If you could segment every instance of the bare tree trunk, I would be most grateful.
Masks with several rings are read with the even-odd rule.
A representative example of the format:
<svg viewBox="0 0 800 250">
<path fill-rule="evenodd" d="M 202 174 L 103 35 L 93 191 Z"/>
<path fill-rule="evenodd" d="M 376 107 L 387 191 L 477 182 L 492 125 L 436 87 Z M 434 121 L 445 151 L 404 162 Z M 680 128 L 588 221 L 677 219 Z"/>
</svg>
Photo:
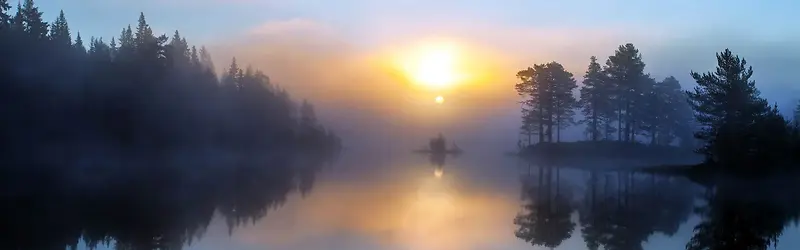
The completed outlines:
<svg viewBox="0 0 800 250">
<path fill-rule="evenodd" d="M 539 139 L 538 143 L 542 143 L 544 140 L 544 116 L 542 107 L 539 107 L 539 122 L 538 126 L 539 130 Z"/>
<path fill-rule="evenodd" d="M 556 119 L 557 125 L 556 123 L 557 131 L 557 142 L 560 142 L 561 123 L 560 115 L 558 115 Z"/>
</svg>

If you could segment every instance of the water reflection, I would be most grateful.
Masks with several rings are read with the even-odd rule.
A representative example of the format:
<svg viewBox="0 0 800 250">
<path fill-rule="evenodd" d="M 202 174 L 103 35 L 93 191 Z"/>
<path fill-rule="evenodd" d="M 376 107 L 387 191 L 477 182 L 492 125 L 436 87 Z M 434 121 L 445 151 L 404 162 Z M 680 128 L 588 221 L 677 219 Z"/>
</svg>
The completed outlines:
<svg viewBox="0 0 800 250">
<path fill-rule="evenodd" d="M 757 181 L 749 180 L 723 180 L 710 183 L 702 198 L 704 204 L 697 206 L 697 213 L 703 220 L 694 227 L 694 234 L 685 247 L 689 250 L 744 249 L 767 249 L 773 246 L 777 247 L 780 238 L 786 228 L 797 224 L 800 213 L 800 200 L 792 192 L 798 177 L 790 176 Z"/>
<path fill-rule="evenodd" d="M 520 227 L 514 234 L 519 238 L 532 244 L 552 248 L 558 247 L 561 243 L 572 235 L 576 225 L 570 218 L 574 210 L 572 193 L 570 189 L 564 187 L 566 183 L 561 183 L 560 169 L 551 167 L 539 167 L 537 177 L 530 174 L 522 179 L 522 195 L 524 203 L 523 210 L 514 220 L 514 224 Z"/>
<path fill-rule="evenodd" d="M 0 249 L 76 249 L 80 241 L 90 248 L 107 245 L 119 249 L 180 249 L 201 237 L 217 212 L 226 220 L 229 232 L 246 222 L 254 222 L 264 217 L 269 210 L 284 203 L 288 194 L 296 190 L 306 193 L 311 190 L 314 174 L 328 161 L 330 157 L 294 156 L 281 155 L 277 156 L 253 156 L 237 158 L 234 164 L 222 166 L 193 165 L 191 169 L 184 165 L 177 166 L 166 163 L 145 167 L 140 174 L 132 173 L 103 180 L 100 184 L 61 177 L 31 174 L 21 175 L 2 175 L 3 192 L 0 203 L 4 204 L 0 219 L 0 228 L 5 229 L 0 236 Z M 48 183 L 40 186 L 33 186 L 29 183 Z"/>
<path fill-rule="evenodd" d="M 26 185 L 31 179 L 12 179 L 2 175 L 4 213 L 0 214 L 0 249 L 61 249 L 84 242 L 91 246 L 108 244 L 119 249 L 269 249 L 292 250 L 319 249 L 413 249 L 417 250 L 508 249 L 514 250 L 546 248 L 561 249 L 655 250 L 678 249 L 700 250 L 735 249 L 797 249 L 791 237 L 798 232 L 796 225 L 800 212 L 800 198 L 793 195 L 795 177 L 757 181 L 733 180 L 722 178 L 697 184 L 684 177 L 625 171 L 588 170 L 591 165 L 577 169 L 554 165 L 527 165 L 515 170 L 513 161 L 467 154 L 458 159 L 447 156 L 418 157 L 414 155 L 389 162 L 377 156 L 350 155 L 348 162 L 330 171 L 318 171 L 328 161 L 321 157 L 255 157 L 222 167 L 198 167 L 189 173 L 162 171 L 157 174 L 120 177 L 117 184 L 99 187 L 64 185 L 60 188 Z M 171 169 L 166 165 L 156 169 Z"/>
<path fill-rule="evenodd" d="M 594 171 L 589 174 L 587 186 L 588 190 L 584 197 L 580 212 L 579 220 L 583 228 L 581 233 L 588 249 L 597 249 L 601 246 L 605 249 L 643 249 L 643 244 L 653 234 L 662 233 L 670 237 L 677 232 L 680 225 L 687 221 L 692 211 L 694 192 L 686 182 L 669 177 L 637 174 L 631 172 L 601 173 Z"/>
</svg>

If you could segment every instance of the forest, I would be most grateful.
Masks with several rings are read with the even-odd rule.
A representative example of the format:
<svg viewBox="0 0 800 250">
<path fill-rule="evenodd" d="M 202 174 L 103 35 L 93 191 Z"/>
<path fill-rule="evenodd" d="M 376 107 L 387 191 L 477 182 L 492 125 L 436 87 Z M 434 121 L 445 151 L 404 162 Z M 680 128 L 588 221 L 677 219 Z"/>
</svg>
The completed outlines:
<svg viewBox="0 0 800 250">
<path fill-rule="evenodd" d="M 522 98 L 522 123 L 520 133 L 528 141 L 520 143 L 530 152 L 542 152 L 542 144 L 548 148 L 565 149 L 552 143 L 574 145 L 569 149 L 582 150 L 605 148 L 611 150 L 646 152 L 648 147 L 653 154 L 662 154 L 675 146 L 692 150 L 705 158 L 704 168 L 738 173 L 763 172 L 767 169 L 785 169 L 797 162 L 800 149 L 800 105 L 794 110 L 795 117 L 788 118 L 781 115 L 776 104 L 772 105 L 761 96 L 752 77 L 754 71 L 745 60 L 727 49 L 716 55 L 718 65 L 715 71 L 706 73 L 689 72 L 698 85 L 690 90 L 684 90 L 673 75 L 658 81 L 645 72 L 645 64 L 639 51 L 633 44 L 621 44 L 602 66 L 596 57 L 591 57 L 577 99 L 573 92 L 578 86 L 574 76 L 557 62 L 538 64 L 518 72 L 516 90 Z M 585 125 L 585 138 L 597 147 L 586 147 L 587 143 L 561 143 L 561 131 L 565 128 L 577 124 Z M 576 112 L 580 112 L 582 119 L 575 121 Z"/>
<path fill-rule="evenodd" d="M 259 70 L 239 66 L 234 58 L 227 72 L 218 77 L 208 49 L 191 45 L 176 30 L 171 37 L 155 34 L 142 13 L 136 26 L 123 28 L 118 36 L 108 39 L 84 36 L 70 27 L 63 11 L 50 23 L 41 19 L 43 14 L 32 0 L 26 0 L 13 9 L 6 0 L 0 0 L 0 111 L 4 118 L 0 126 L 1 143 L 0 188 L 5 191 L 0 200 L 3 204 L 16 204 L 0 216 L 0 228 L 14 229 L 0 237 L 0 249 L 57 249 L 77 245 L 80 239 L 91 247 L 114 240 L 118 249 L 177 249 L 202 233 L 216 211 L 225 217 L 230 227 L 263 217 L 270 208 L 285 201 L 287 195 L 295 191 L 305 194 L 311 189 L 315 172 L 335 158 L 341 143 L 335 134 L 321 125 L 310 102 L 292 100 L 285 89 L 271 83 L 270 78 Z"/>
<path fill-rule="evenodd" d="M 56 164 L 65 169 L 63 156 L 71 158 L 76 164 L 95 155 L 116 155 L 120 157 L 211 150 L 218 152 L 274 152 L 301 149 L 323 151 L 337 146 L 340 139 L 317 122 L 313 106 L 307 100 L 296 104 L 285 90 L 273 84 L 263 72 L 247 67 L 240 67 L 234 58 L 228 70 L 220 78 L 216 75 L 209 51 L 202 47 L 190 46 L 177 30 L 172 37 L 154 34 L 142 13 L 137 26 L 123 28 L 119 36 L 109 39 L 90 37 L 87 41 L 76 31 L 74 41 L 64 11 L 50 24 L 42 20 L 42 13 L 32 0 L 26 0 L 14 15 L 9 14 L 10 7 L 6 0 L 0 2 L 0 54 L 4 55 L 0 66 L 2 110 L 6 118 L 0 128 L 4 137 L 3 160 L 31 165 L 34 157 L 41 166 Z"/>
</svg>

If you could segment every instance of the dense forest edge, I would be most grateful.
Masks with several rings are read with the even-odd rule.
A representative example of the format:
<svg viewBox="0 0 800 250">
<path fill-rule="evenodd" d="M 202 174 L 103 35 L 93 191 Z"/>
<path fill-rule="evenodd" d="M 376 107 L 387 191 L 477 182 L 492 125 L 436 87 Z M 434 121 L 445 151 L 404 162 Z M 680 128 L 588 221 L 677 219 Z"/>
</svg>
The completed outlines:
<svg viewBox="0 0 800 250">
<path fill-rule="evenodd" d="M 26 0 L 13 9 L 6 0 L 0 0 L 0 109 L 4 118 L 0 126 L 2 141 L 0 179 L 1 200 L 3 204 L 16 204 L 0 215 L 0 228 L 13 230 L 0 236 L 0 249 L 64 249 L 65 245 L 75 248 L 80 241 L 92 248 L 100 244 L 114 245 L 116 249 L 177 249 L 201 236 L 216 213 L 223 216 L 231 229 L 248 221 L 254 221 L 285 201 L 288 194 L 295 192 L 307 194 L 312 187 L 315 172 L 336 159 L 341 146 L 340 137 L 320 124 L 310 101 L 293 101 L 285 90 L 271 82 L 269 77 L 259 70 L 239 66 L 235 59 L 221 76 L 217 75 L 208 50 L 192 46 L 176 30 L 171 37 L 154 34 L 144 15 L 140 15 L 137 26 L 123 28 L 119 36 L 108 39 L 84 36 L 72 30 L 63 11 L 50 23 L 41 20 L 43 14 L 32 0 Z"/>
<path fill-rule="evenodd" d="M 717 66 L 716 71 L 707 73 L 689 72 L 698 85 L 690 90 L 683 90 L 676 77 L 670 76 L 658 81 L 645 72 L 645 64 L 639 51 L 632 43 L 620 45 L 602 66 L 596 57 L 591 57 L 577 99 L 573 92 L 579 87 L 573 75 L 557 62 L 537 64 L 517 72 L 518 83 L 514 86 L 521 99 L 522 122 L 518 144 L 521 156 L 532 158 L 598 157 L 635 158 L 661 157 L 666 158 L 697 158 L 699 164 L 657 168 L 669 172 L 714 174 L 721 173 L 739 175 L 767 174 L 783 171 L 795 171 L 800 159 L 800 104 L 794 111 L 794 117 L 788 118 L 780 114 L 776 104 L 771 105 L 760 93 L 751 77 L 754 71 L 745 60 L 727 49 L 716 54 Z M 561 130 L 577 124 L 585 125 L 585 142 L 561 142 Z M 582 120 L 575 120 L 576 112 L 582 112 Z"/>
</svg>

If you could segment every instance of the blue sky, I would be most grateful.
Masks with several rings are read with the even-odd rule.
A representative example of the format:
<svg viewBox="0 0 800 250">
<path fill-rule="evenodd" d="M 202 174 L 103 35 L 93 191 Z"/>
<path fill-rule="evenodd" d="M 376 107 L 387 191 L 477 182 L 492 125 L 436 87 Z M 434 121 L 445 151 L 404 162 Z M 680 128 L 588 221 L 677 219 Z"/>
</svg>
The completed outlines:
<svg viewBox="0 0 800 250">
<path fill-rule="evenodd" d="M 329 25 L 348 34 L 369 39 L 369 33 L 382 23 L 385 28 L 406 32 L 412 29 L 457 23 L 474 22 L 506 27 L 591 28 L 603 29 L 614 28 L 627 28 L 669 30 L 673 32 L 688 32 L 707 29 L 717 29 L 753 33 L 779 40 L 781 36 L 796 36 L 800 22 L 793 10 L 800 9 L 800 2 L 787 0 L 757 1 L 712 0 L 706 1 L 680 0 L 665 1 L 621 0 L 600 1 L 584 0 L 544 1 L 534 0 L 469 0 L 461 1 L 451 0 L 429 1 L 416 0 L 394 1 L 348 0 L 329 1 L 299 0 L 173 0 L 169 1 L 147 0 L 38 0 L 39 4 L 50 21 L 60 8 L 65 10 L 74 29 L 96 36 L 116 35 L 125 24 L 134 24 L 139 12 L 145 12 L 156 29 L 166 31 L 178 29 L 202 42 L 211 42 L 227 35 L 240 34 L 265 23 L 296 18 L 312 20 Z"/>
</svg>

